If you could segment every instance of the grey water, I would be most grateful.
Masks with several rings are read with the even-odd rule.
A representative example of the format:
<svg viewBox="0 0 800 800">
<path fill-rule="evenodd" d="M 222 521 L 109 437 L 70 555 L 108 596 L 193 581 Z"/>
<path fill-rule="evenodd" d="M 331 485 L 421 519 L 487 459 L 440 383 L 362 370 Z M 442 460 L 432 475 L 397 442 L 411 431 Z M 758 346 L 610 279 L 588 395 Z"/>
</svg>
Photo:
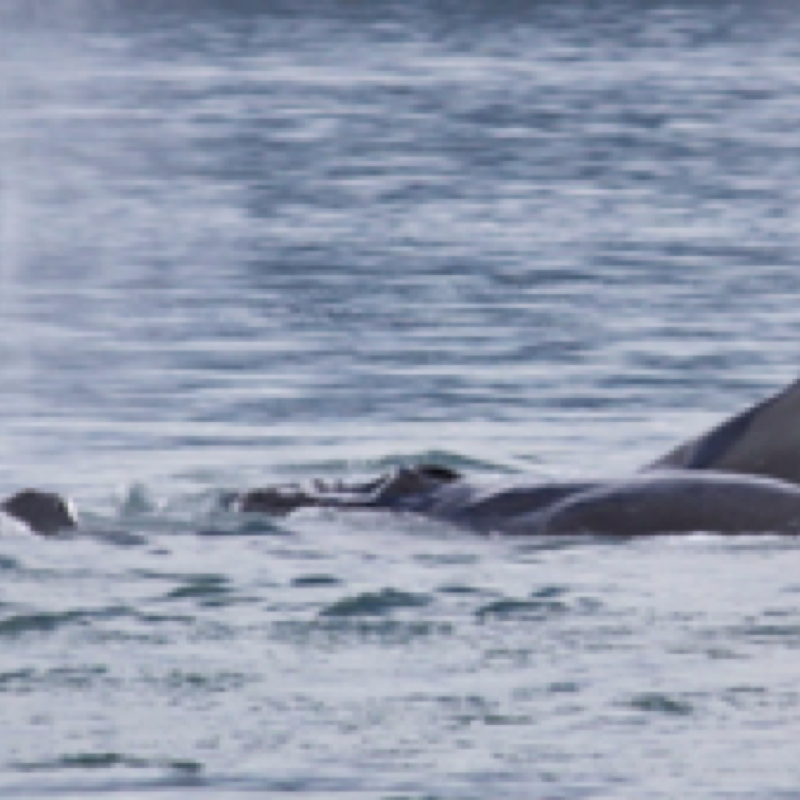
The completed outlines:
<svg viewBox="0 0 800 800">
<path fill-rule="evenodd" d="M 279 482 L 360 479 L 405 463 L 434 460 L 477 475 L 600 476 L 623 474 L 797 377 L 800 324 L 800 8 L 790 2 L 387 2 L 29 2 L 0 0 L 0 495 L 31 485 L 65 492 L 80 509 L 82 534 L 42 541 L 3 519 L 0 532 L 0 794 L 15 798 L 339 797 L 344 798 L 800 798 L 800 544 L 777 535 L 728 540 L 708 534 L 635 542 L 482 538 L 419 519 L 373 513 L 306 512 L 278 521 L 223 513 L 216 502 L 225 490 Z"/>
</svg>

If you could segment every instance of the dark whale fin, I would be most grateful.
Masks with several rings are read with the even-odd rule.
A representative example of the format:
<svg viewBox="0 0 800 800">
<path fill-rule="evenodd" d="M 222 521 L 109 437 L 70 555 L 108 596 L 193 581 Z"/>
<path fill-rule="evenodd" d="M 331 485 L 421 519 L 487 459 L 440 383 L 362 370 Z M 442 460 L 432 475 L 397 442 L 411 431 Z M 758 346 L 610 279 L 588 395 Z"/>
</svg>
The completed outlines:
<svg viewBox="0 0 800 800">
<path fill-rule="evenodd" d="M 24 523 L 34 532 L 44 535 L 54 535 L 65 530 L 73 529 L 78 525 L 74 515 L 67 502 L 57 494 L 33 489 L 26 489 L 17 493 L 2 503 L 1 507 L 6 513 Z"/>
<path fill-rule="evenodd" d="M 708 432 L 678 447 L 647 467 L 651 469 L 665 468 L 724 471 L 773 477 L 800 484 L 800 381 L 796 381 L 783 390 L 725 421 Z"/>
</svg>

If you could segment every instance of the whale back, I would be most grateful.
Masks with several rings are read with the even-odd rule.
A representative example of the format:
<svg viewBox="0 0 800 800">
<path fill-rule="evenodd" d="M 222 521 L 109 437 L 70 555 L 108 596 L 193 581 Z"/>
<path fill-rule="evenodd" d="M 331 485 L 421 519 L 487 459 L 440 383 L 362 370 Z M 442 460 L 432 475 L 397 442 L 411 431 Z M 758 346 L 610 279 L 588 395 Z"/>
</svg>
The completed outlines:
<svg viewBox="0 0 800 800">
<path fill-rule="evenodd" d="M 774 479 L 715 472 L 689 474 L 674 471 L 604 486 L 572 496 L 541 513 L 518 519 L 510 527 L 509 533 L 521 534 L 568 535 L 590 533 L 623 537 L 700 532 L 738 534 L 772 532 L 793 534 L 800 532 L 800 488 Z"/>
<path fill-rule="evenodd" d="M 550 507 L 568 497 L 596 487 L 598 483 L 585 481 L 543 482 L 518 481 L 499 482 L 486 486 L 460 480 L 423 495 L 406 498 L 402 504 L 396 504 L 396 508 L 422 514 L 479 532 L 503 532 L 510 520 L 523 515 L 536 513 Z"/>
<path fill-rule="evenodd" d="M 681 445 L 650 465 L 645 469 L 669 469 L 712 470 L 766 476 L 800 484 L 800 380 L 779 393 L 766 399 L 725 421 L 708 432 Z"/>
</svg>

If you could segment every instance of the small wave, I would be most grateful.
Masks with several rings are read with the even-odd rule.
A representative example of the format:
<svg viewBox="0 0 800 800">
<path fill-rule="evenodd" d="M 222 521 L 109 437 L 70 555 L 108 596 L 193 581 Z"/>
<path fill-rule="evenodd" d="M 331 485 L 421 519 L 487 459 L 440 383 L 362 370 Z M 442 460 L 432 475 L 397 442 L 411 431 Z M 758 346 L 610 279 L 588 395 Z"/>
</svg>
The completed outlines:
<svg viewBox="0 0 800 800">
<path fill-rule="evenodd" d="M 442 594 L 450 595 L 465 596 L 484 595 L 497 596 L 497 592 L 463 584 L 448 584 L 438 587 L 437 591 Z"/>
<path fill-rule="evenodd" d="M 466 553 L 438 553 L 436 554 L 421 554 L 414 557 L 414 560 L 418 563 L 431 566 L 468 565 L 477 564 L 480 559 L 478 555 Z"/>
<path fill-rule="evenodd" d="M 326 617 L 306 622 L 294 621 L 275 622 L 272 627 L 272 633 L 275 638 L 298 645 L 322 647 L 326 650 L 338 646 L 349 649 L 355 645 L 373 642 L 385 646 L 404 646 L 421 639 L 440 638 L 452 635 L 454 628 L 450 622 L 427 621 L 421 620 L 412 621 L 389 619 L 366 619 L 362 617 Z"/>
<path fill-rule="evenodd" d="M 20 561 L 8 556 L 0 556 L 0 572 L 8 572 L 20 570 L 21 566 Z"/>
<path fill-rule="evenodd" d="M 120 753 L 105 752 L 103 753 L 87 753 L 67 754 L 54 759 L 35 762 L 17 762 L 10 765 L 12 769 L 24 772 L 58 771 L 67 769 L 82 770 L 116 769 L 120 768 L 137 769 L 154 769 L 174 771 L 186 774 L 197 774 L 203 770 L 203 765 L 197 761 L 179 759 L 159 758 L 154 759 L 132 756 Z"/>
<path fill-rule="evenodd" d="M 757 642 L 766 640 L 772 643 L 780 643 L 793 649 L 800 647 L 800 624 L 790 622 L 783 624 L 776 622 L 753 622 L 729 628 L 729 633 L 736 639 L 743 639 Z"/>
<path fill-rule="evenodd" d="M 390 588 L 385 588 L 376 592 L 367 592 L 344 598 L 323 609 L 320 613 L 321 617 L 379 616 L 386 614 L 398 609 L 415 608 L 428 605 L 431 601 L 430 597 L 426 595 L 410 593 Z"/>
<path fill-rule="evenodd" d="M 64 689 L 86 689 L 109 679 L 109 672 L 107 668 L 102 666 L 88 666 L 84 667 L 60 667 L 42 671 L 29 668 L 0 673 L 0 693 L 22 694 L 41 690 Z"/>
<path fill-rule="evenodd" d="M 102 621 L 129 619 L 141 623 L 149 630 L 153 625 L 178 623 L 179 624 L 191 624 L 195 618 L 186 616 L 146 613 L 124 605 L 116 605 L 95 609 L 75 609 L 61 612 L 43 611 L 36 612 L 32 611 L 9 614 L 0 620 L 0 638 L 14 638 L 39 634 L 51 634 L 72 626 L 89 626 Z M 98 628 L 91 635 L 108 635 L 112 632 Z M 121 631 L 117 631 L 117 635 L 123 635 Z"/>
<path fill-rule="evenodd" d="M 220 511 L 209 515 L 207 519 L 189 521 L 182 526 L 188 527 L 191 533 L 199 536 L 214 537 L 245 535 L 274 536 L 290 536 L 293 532 L 290 528 L 268 515 L 251 512 L 245 513 Z"/>
<path fill-rule="evenodd" d="M 341 580 L 334 576 L 321 574 L 312 574 L 295 577 L 291 582 L 291 586 L 299 588 L 308 588 L 334 586 L 341 584 Z"/>
<path fill-rule="evenodd" d="M 478 695 L 444 695 L 431 698 L 425 698 L 426 701 L 433 700 L 449 721 L 460 727 L 468 727 L 477 724 L 492 726 L 501 726 L 530 725 L 535 719 L 529 714 L 506 711 L 496 700 Z"/>
<path fill-rule="evenodd" d="M 694 706 L 687 701 L 661 693 L 644 693 L 632 697 L 626 704 L 637 710 L 649 713 L 654 713 L 673 716 L 688 716 L 694 713 Z"/>
<path fill-rule="evenodd" d="M 571 694 L 578 693 L 581 688 L 579 684 L 573 681 L 557 681 L 547 685 L 547 692 L 553 694 Z"/>
<path fill-rule="evenodd" d="M 232 590 L 226 577 L 220 575 L 210 574 L 199 574 L 190 577 L 186 582 L 169 591 L 163 599 L 170 600 L 197 599 L 217 599 L 224 595 L 228 595 Z"/>
<path fill-rule="evenodd" d="M 94 610 L 75 610 L 60 612 L 37 612 L 13 614 L 0 620 L 0 637 L 7 637 L 11 638 L 38 633 L 52 633 L 64 627 L 76 624 L 81 625 L 94 620 L 125 616 L 129 616 L 135 612 L 124 606 L 112 606 L 106 608 Z"/>
<path fill-rule="evenodd" d="M 257 598 L 239 593 L 226 577 L 213 574 L 199 574 L 191 576 L 170 590 L 159 599 L 163 602 L 193 601 L 196 605 L 203 607 L 220 607 L 257 601 Z"/>
<path fill-rule="evenodd" d="M 180 670 L 173 670 L 163 677 L 150 683 L 166 686 L 172 692 L 178 690 L 202 693 L 222 693 L 234 690 L 238 690 L 245 686 L 253 680 L 253 676 L 233 671 L 224 671 L 208 673 Z"/>
<path fill-rule="evenodd" d="M 365 475 L 374 476 L 401 467 L 423 464 L 434 464 L 462 472 L 492 474 L 510 474 L 520 471 L 504 463 L 491 461 L 446 450 L 431 449 L 412 453 L 395 453 L 376 458 L 349 460 L 337 459 L 284 465 L 283 471 L 293 474 L 304 475 L 334 474 L 339 475 Z"/>
<path fill-rule="evenodd" d="M 563 599 L 570 591 L 566 586 L 554 584 L 548 584 L 533 590 L 528 598 L 501 598 L 493 601 L 477 609 L 476 616 L 481 620 L 488 618 L 524 617 L 542 620 L 574 610 L 573 606 L 568 603 Z M 584 598 L 579 598 L 577 602 L 579 607 L 583 608 L 594 607 L 592 602 Z"/>
<path fill-rule="evenodd" d="M 565 613 L 569 610 L 569 606 L 561 601 L 530 599 L 501 599 L 478 608 L 475 613 L 479 620 L 490 618 L 528 618 L 540 621 Z"/>
</svg>

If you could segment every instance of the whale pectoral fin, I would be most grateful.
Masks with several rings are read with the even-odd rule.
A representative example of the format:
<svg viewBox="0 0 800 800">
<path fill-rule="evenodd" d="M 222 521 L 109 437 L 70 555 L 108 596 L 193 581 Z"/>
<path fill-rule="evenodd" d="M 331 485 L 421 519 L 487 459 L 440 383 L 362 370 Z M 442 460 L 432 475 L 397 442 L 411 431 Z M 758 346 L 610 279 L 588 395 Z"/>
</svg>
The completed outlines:
<svg viewBox="0 0 800 800">
<path fill-rule="evenodd" d="M 705 434 L 681 445 L 645 468 L 650 469 L 670 468 L 677 469 L 715 470 L 773 477 L 800 484 L 800 380 L 777 394 L 762 401 L 718 425 Z"/>
</svg>

